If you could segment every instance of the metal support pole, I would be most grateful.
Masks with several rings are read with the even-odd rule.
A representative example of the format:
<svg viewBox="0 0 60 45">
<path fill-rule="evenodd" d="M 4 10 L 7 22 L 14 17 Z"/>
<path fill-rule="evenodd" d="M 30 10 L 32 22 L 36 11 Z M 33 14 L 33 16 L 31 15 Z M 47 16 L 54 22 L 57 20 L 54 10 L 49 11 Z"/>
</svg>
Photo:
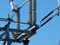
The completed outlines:
<svg viewBox="0 0 60 45">
<path fill-rule="evenodd" d="M 5 26 L 6 31 L 6 35 L 5 40 L 3 44 L 4 45 L 6 44 L 6 39 L 7 41 L 7 45 L 10 45 L 12 43 L 8 40 L 10 39 L 9 35 L 9 31 L 10 21 L 10 19 L 7 24 Z"/>
<path fill-rule="evenodd" d="M 17 17 L 16 15 L 17 21 L 17 25 L 16 26 L 19 31 L 20 27 L 20 8 L 17 7 L 15 10 L 13 3 L 13 0 L 8 1 L 10 2 L 11 7 L 12 11 L 16 13 Z"/>
<path fill-rule="evenodd" d="M 9 35 L 9 31 L 10 21 L 8 21 L 8 25 L 6 26 L 8 26 L 6 31 L 6 35 L 7 45 L 11 45 L 10 41 L 8 40 L 10 39 Z"/>
<path fill-rule="evenodd" d="M 6 38 L 3 44 L 4 45 L 6 44 Z"/>
<path fill-rule="evenodd" d="M 36 0 L 32 0 L 32 23 L 33 25 L 36 24 Z"/>
<path fill-rule="evenodd" d="M 60 45 L 60 41 L 59 39 L 59 44 L 57 45 Z"/>
<path fill-rule="evenodd" d="M 60 15 L 60 0 L 59 0 L 58 5 L 59 6 L 58 11 L 59 14 L 57 15 Z"/>
<path fill-rule="evenodd" d="M 20 29 L 20 11 L 19 10 L 21 9 L 16 9 L 19 11 L 15 14 L 18 14 L 16 15 L 17 21 L 17 26 L 16 26 L 19 31 Z"/>
<path fill-rule="evenodd" d="M 28 16 L 29 16 L 28 22 L 30 25 L 31 27 L 32 23 L 32 0 L 29 0 L 29 12 Z"/>
</svg>

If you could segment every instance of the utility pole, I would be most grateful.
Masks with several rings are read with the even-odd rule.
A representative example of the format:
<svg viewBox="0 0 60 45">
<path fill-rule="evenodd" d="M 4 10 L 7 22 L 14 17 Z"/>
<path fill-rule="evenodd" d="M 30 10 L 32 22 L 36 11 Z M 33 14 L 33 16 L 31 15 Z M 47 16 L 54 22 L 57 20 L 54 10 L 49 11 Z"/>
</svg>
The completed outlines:
<svg viewBox="0 0 60 45">
<path fill-rule="evenodd" d="M 43 27 L 47 23 L 55 17 L 60 15 L 60 1 L 58 1 L 58 6 L 52 10 L 51 12 L 50 12 L 44 17 L 40 21 L 41 24 L 40 25 L 36 24 L 37 21 L 36 21 L 36 3 L 37 1 L 36 0 L 28 0 L 21 4 L 20 6 L 17 7 L 16 8 L 14 7 L 13 0 L 9 0 L 9 3 L 11 7 L 11 9 L 16 14 L 17 21 L 13 20 L 12 18 L 9 17 L 8 15 L 8 18 L 0 18 L 0 21 L 4 21 L 8 23 L 3 26 L 3 27 L 0 27 L 0 31 L 4 31 L 4 33 L 0 34 L 0 41 L 5 41 L 3 42 L 3 45 L 6 45 L 6 42 L 7 42 L 7 45 L 11 45 L 12 42 L 16 42 L 16 43 L 23 43 L 23 45 L 28 45 L 30 41 L 29 38 L 36 34 L 36 31 L 40 28 Z M 29 6 L 28 6 L 28 22 L 27 23 L 24 22 L 24 23 L 22 23 L 22 24 L 28 24 L 30 26 L 27 29 L 24 29 L 24 30 L 20 29 L 20 24 L 21 24 L 21 22 L 20 22 L 20 18 L 22 18 L 20 17 L 20 9 L 22 9 L 22 8 L 26 3 L 30 3 L 28 4 Z M 16 28 L 10 28 L 10 25 L 13 22 L 13 23 L 17 23 Z M 10 34 L 10 31 L 13 37 L 14 38 L 10 37 L 9 33 Z M 60 41 L 59 41 L 59 45 L 60 45 Z M 53 15 L 51 15 L 52 13 Z M 45 20 L 46 18 L 47 20 Z M 56 11 L 58 11 L 56 12 Z M 18 0 L 17 0 L 18 1 Z M 54 12 L 55 12 L 55 13 Z M 49 17 L 50 16 L 50 17 Z M 49 18 L 48 17 L 49 17 Z M 48 19 L 47 19 L 48 18 Z M 44 22 L 43 21 L 44 21 Z M 43 22 L 43 23 L 42 22 Z"/>
</svg>

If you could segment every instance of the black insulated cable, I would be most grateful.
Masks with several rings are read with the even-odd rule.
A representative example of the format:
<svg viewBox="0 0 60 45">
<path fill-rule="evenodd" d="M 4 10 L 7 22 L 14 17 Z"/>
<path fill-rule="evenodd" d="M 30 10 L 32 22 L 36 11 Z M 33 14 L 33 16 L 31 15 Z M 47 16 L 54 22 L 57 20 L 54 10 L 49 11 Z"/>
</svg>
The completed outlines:
<svg viewBox="0 0 60 45">
<path fill-rule="evenodd" d="M 41 20 L 42 22 L 44 20 L 54 12 L 54 10 L 52 11 Z"/>
<path fill-rule="evenodd" d="M 54 17 L 59 13 L 55 14 L 55 15 L 51 17 L 46 21 L 42 24 L 39 26 L 42 27 L 43 26 L 52 19 L 54 18 L 52 17 Z"/>
</svg>

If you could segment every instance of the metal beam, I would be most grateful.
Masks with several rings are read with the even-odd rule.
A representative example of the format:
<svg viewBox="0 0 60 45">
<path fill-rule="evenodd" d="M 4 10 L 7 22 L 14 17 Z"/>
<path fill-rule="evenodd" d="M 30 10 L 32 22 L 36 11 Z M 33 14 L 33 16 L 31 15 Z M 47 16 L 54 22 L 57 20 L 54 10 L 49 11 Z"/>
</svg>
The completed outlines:
<svg viewBox="0 0 60 45">
<path fill-rule="evenodd" d="M 31 27 L 32 23 L 32 0 L 29 0 L 29 12 L 28 16 L 29 20 L 28 18 L 28 23 L 29 23 Z"/>
<path fill-rule="evenodd" d="M 19 32 L 24 33 L 22 32 L 26 33 L 30 33 L 30 31 L 24 30 L 19 30 L 11 28 L 9 28 L 9 31 L 15 32 Z M 3 28 L 1 27 L 0 27 L 0 31 L 5 31 L 7 30 Z"/>
<path fill-rule="evenodd" d="M 6 32 L 5 32 L 1 34 L 0 37 L 4 37 L 2 36 L 6 35 Z"/>
<path fill-rule="evenodd" d="M 21 43 L 21 42 L 14 39 L 8 39 L 10 40 L 6 40 L 7 41 L 16 42 Z M 0 39 L 0 41 L 5 41 L 5 39 L 1 38 L 3 39 Z"/>
<path fill-rule="evenodd" d="M 36 24 L 36 0 L 32 0 L 32 25 Z"/>
</svg>

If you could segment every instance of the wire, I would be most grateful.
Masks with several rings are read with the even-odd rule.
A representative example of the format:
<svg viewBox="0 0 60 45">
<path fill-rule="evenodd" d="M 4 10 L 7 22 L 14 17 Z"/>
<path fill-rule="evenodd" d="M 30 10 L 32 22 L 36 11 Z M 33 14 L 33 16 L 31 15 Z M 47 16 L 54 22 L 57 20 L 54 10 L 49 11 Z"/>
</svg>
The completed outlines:
<svg viewBox="0 0 60 45">
<path fill-rule="evenodd" d="M 59 14 L 57 12 L 56 14 L 52 16 L 42 24 L 39 26 L 42 27 L 43 26 L 52 19 L 57 15 Z"/>
<path fill-rule="evenodd" d="M 44 20 L 52 14 L 55 10 L 59 8 L 60 7 L 57 7 L 54 9 L 49 13 L 42 19 L 41 20 L 40 22 L 44 21 Z"/>
<path fill-rule="evenodd" d="M 28 1 L 28 0 L 27 1 L 23 3 L 19 6 L 18 7 L 18 8 L 22 8 Z"/>
</svg>

